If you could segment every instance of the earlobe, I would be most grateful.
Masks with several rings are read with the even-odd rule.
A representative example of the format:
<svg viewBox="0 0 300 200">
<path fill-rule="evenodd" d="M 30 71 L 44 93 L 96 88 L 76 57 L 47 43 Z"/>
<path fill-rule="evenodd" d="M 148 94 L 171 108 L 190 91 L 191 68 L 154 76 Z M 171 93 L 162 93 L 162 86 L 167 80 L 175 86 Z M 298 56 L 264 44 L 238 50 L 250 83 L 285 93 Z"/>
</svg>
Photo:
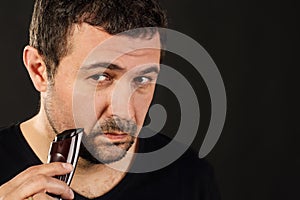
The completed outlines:
<svg viewBox="0 0 300 200">
<path fill-rule="evenodd" d="M 25 66 L 36 89 L 37 90 L 40 92 L 45 92 L 47 89 L 47 73 L 46 66 L 41 55 L 37 52 L 39 51 L 33 47 L 30 46 L 26 46 L 24 49 L 23 54 L 23 61 Z"/>
</svg>

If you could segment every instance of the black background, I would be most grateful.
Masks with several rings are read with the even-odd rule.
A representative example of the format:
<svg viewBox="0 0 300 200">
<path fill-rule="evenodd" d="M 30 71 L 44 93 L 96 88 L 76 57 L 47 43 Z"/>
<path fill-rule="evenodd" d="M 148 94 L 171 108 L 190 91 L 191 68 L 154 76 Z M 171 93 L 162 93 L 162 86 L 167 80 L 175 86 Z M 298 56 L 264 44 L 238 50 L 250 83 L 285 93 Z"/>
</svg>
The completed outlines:
<svg viewBox="0 0 300 200">
<path fill-rule="evenodd" d="M 299 1 L 283 0 L 266 1 L 252 0 L 207 0 L 197 1 L 187 0 L 183 1 L 169 0 L 164 0 L 163 3 L 168 12 L 170 28 L 183 32 L 198 41 L 209 53 L 217 65 L 225 83 L 228 101 L 228 111 L 225 126 L 220 139 L 214 149 L 207 157 L 214 167 L 222 196 L 224 200 L 266 200 L 299 199 L 300 195 L 298 191 L 300 184 L 299 132 L 298 122 L 299 118 L 297 68 L 299 68 L 299 32 L 297 28 L 299 24 L 298 18 Z M 34 89 L 32 84 L 22 63 L 22 49 L 28 42 L 28 30 L 33 1 L 4 1 L 0 7 L 1 26 L 0 39 L 0 77 L 1 105 L 0 126 L 27 119 L 36 113 L 38 109 L 39 95 Z M 193 145 L 194 149 L 199 149 L 207 127 L 209 116 L 209 97 L 205 88 L 205 84 L 200 81 L 195 87 L 204 98 L 200 98 L 201 113 L 204 117 L 200 124 L 200 131 Z M 166 92 L 164 97 L 157 95 L 155 102 L 164 102 L 171 105 Z M 172 66 L 182 62 L 167 56 L 165 63 Z M 171 130 L 175 126 L 170 126 L 165 128 Z"/>
</svg>

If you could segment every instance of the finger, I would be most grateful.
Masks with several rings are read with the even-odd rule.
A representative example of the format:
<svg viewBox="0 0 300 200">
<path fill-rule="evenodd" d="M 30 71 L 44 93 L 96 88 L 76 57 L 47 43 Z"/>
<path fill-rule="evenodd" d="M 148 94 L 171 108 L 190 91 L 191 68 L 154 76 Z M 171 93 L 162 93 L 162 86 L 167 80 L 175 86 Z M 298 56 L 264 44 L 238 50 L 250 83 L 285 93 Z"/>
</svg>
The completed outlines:
<svg viewBox="0 0 300 200">
<path fill-rule="evenodd" d="M 47 192 L 53 194 L 58 195 L 65 199 L 73 199 L 74 197 L 74 193 L 66 183 L 57 179 L 44 175 L 36 175 L 23 183 L 17 188 L 15 192 L 18 196 L 17 199 L 24 199 L 24 198 L 32 196 L 38 193 L 45 193 Z"/>
<path fill-rule="evenodd" d="M 51 163 L 35 166 L 31 167 L 24 171 L 24 174 L 32 176 L 32 174 L 44 174 L 49 176 L 62 175 L 69 173 L 73 170 L 73 166 L 72 165 L 68 163 L 54 162 L 55 163 Z"/>
<path fill-rule="evenodd" d="M 32 198 L 32 200 L 58 200 L 50 196 L 45 193 L 37 193 L 39 194 L 35 194 Z"/>
<path fill-rule="evenodd" d="M 12 179 L 9 183 L 13 183 L 13 187 L 17 187 L 25 181 L 29 179 L 33 176 L 42 174 L 43 175 L 51 176 L 68 174 L 69 173 L 73 170 L 73 166 L 71 164 L 67 163 L 54 162 L 54 163 L 45 164 L 31 167 L 27 169 Z"/>
</svg>

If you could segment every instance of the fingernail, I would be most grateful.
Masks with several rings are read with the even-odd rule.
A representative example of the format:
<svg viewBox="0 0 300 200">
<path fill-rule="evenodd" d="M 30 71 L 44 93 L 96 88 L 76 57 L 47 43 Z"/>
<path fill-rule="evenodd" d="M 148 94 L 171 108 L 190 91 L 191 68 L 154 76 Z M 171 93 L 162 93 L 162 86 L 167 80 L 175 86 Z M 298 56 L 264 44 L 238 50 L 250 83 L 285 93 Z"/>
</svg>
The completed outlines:
<svg viewBox="0 0 300 200">
<path fill-rule="evenodd" d="M 71 164 L 67 163 L 62 163 L 62 165 L 65 169 L 69 170 L 73 170 L 73 166 Z"/>
<path fill-rule="evenodd" d="M 73 193 L 72 189 L 71 190 L 70 188 L 68 192 L 72 200 L 74 197 L 74 191 Z"/>
</svg>

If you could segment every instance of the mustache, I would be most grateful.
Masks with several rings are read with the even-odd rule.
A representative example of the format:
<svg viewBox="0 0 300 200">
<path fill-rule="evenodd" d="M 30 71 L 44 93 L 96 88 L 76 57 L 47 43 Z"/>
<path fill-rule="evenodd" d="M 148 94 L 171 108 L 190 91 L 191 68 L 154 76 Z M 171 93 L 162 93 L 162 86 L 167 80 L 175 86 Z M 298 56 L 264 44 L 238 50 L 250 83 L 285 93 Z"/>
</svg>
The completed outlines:
<svg viewBox="0 0 300 200">
<path fill-rule="evenodd" d="M 95 134 L 110 132 L 123 132 L 128 134 L 132 136 L 135 136 L 137 131 L 137 126 L 135 122 L 131 120 L 119 118 L 120 117 L 111 117 L 106 119 L 102 122 L 97 124 L 95 130 L 91 131 Z"/>
</svg>

